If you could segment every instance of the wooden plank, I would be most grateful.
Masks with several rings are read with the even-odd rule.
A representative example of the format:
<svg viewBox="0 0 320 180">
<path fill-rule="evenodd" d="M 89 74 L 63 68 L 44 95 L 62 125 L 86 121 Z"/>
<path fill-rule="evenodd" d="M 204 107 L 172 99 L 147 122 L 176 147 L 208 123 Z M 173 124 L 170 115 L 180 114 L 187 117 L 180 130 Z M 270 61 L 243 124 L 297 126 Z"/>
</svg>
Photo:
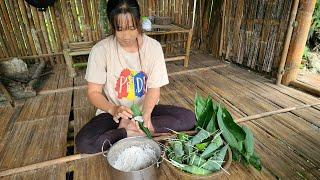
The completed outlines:
<svg viewBox="0 0 320 180">
<path fill-rule="evenodd" d="M 47 77 L 43 78 L 42 83 L 38 88 L 39 90 L 44 91 L 59 89 L 64 88 L 73 87 L 73 78 L 70 78 L 66 67 L 63 65 L 55 65 L 52 70 L 53 74 L 51 74 Z"/>
<path fill-rule="evenodd" d="M 1 177 L 1 179 L 6 180 L 14 180 L 18 179 L 20 180 L 39 179 L 65 179 L 66 177 L 67 166 L 66 163 L 62 163 L 64 164 L 55 165 L 51 166 L 36 170 L 19 173 L 14 174 L 12 175 Z"/>
<path fill-rule="evenodd" d="M 246 75 L 239 76 L 239 71 L 236 70 L 239 68 L 226 67 L 228 68 L 220 69 L 214 69 L 214 71 L 226 77 L 229 77 L 229 79 L 240 85 L 245 85 L 245 87 L 249 89 L 252 93 L 254 93 L 262 98 L 264 98 L 274 104 L 282 108 L 286 108 L 291 107 L 304 105 L 305 103 L 302 102 L 276 90 L 264 84 L 259 80 L 253 77 L 253 78 L 244 77 Z M 318 127 L 320 127 L 320 123 L 316 117 L 320 117 L 320 111 L 316 109 L 312 108 L 307 108 L 309 109 L 304 109 L 296 110 L 292 111 L 292 113 L 304 119 L 308 122 Z M 319 98 L 317 100 L 312 103 L 320 102 Z M 259 75 L 255 75 L 253 76 L 257 76 Z"/>
<path fill-rule="evenodd" d="M 46 118 L 52 116 L 56 116 L 69 117 L 70 112 L 71 108 L 71 104 L 72 92 L 64 92 L 66 93 L 53 94 L 36 96 L 36 97 L 28 99 L 25 103 L 21 111 L 21 113 L 16 122 L 32 121 L 34 120 Z"/>
<path fill-rule="evenodd" d="M 257 151 L 261 157 L 261 162 L 262 160 L 263 167 L 269 169 L 276 177 L 280 178 L 284 178 L 294 174 L 297 172 L 301 172 L 305 171 L 313 165 L 307 161 L 303 158 L 299 157 L 294 151 L 273 134 L 272 134 L 265 130 L 258 127 L 257 128 L 257 124 L 249 123 L 248 122 L 247 126 L 251 129 L 254 134 L 255 138 L 255 147 Z M 264 121 L 259 121 L 262 122 Z"/>
<path fill-rule="evenodd" d="M 320 75 L 316 73 L 299 73 L 297 79 L 297 81 L 299 81 L 315 87 L 316 88 L 320 89 Z"/>
<path fill-rule="evenodd" d="M 65 156 L 66 151 L 68 120 L 67 116 L 57 116 L 55 117 L 51 117 L 35 121 L 31 121 L 16 123 L 13 128 L 11 133 L 8 134 L 8 137 L 4 147 L 0 153 L 1 158 L 0 163 L 0 169 L 2 170 L 14 168 L 32 164 Z"/>
<path fill-rule="evenodd" d="M 73 162 L 74 166 L 74 179 L 77 180 L 82 180 L 88 179 L 89 176 L 92 179 L 102 179 L 111 180 L 109 170 L 107 167 L 107 162 L 104 156 L 100 155 L 99 155 L 97 156 L 96 156 L 84 159 L 76 160 L 78 161 Z"/>
<path fill-rule="evenodd" d="M 3 147 L 7 137 L 6 135 L 11 132 L 11 131 L 16 120 L 21 110 L 21 107 L 11 108 L 13 107 L 7 106 L 5 107 L 1 107 L 0 110 L 0 115 L 1 113 L 0 120 L 1 124 L 0 131 L 0 151 L 1 151 Z"/>
</svg>

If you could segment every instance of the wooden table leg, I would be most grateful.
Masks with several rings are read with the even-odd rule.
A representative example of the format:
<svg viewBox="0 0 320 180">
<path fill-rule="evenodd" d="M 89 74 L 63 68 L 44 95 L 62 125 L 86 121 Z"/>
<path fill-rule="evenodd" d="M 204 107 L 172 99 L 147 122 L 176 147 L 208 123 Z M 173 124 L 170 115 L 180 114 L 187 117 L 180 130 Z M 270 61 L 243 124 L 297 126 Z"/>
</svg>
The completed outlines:
<svg viewBox="0 0 320 180">
<path fill-rule="evenodd" d="M 68 72 L 69 72 L 69 76 L 73 78 L 74 77 L 76 76 L 75 68 L 73 67 L 73 63 L 72 56 L 70 56 L 70 50 L 68 49 L 64 49 L 63 52 L 66 64 L 67 64 Z"/>
</svg>

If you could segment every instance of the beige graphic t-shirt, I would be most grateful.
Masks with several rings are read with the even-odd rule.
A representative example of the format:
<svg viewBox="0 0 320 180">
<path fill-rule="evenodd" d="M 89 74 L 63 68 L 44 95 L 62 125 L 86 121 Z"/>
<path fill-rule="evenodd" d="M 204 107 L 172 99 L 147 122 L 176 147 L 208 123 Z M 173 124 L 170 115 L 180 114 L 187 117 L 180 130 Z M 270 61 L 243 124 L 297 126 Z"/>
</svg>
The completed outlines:
<svg viewBox="0 0 320 180">
<path fill-rule="evenodd" d="M 134 103 L 138 105 L 142 110 L 144 96 L 148 88 L 155 88 L 163 86 L 169 83 L 165 61 L 161 44 L 157 41 L 143 34 L 143 43 L 140 50 L 141 62 L 140 61 L 138 52 L 134 53 L 130 53 L 124 50 L 116 40 L 115 36 L 109 36 L 96 44 L 92 49 L 89 56 L 85 79 L 89 82 L 104 85 L 103 90 L 108 100 L 117 105 L 123 105 L 129 107 Z M 98 109 L 96 115 L 105 112 Z"/>
</svg>

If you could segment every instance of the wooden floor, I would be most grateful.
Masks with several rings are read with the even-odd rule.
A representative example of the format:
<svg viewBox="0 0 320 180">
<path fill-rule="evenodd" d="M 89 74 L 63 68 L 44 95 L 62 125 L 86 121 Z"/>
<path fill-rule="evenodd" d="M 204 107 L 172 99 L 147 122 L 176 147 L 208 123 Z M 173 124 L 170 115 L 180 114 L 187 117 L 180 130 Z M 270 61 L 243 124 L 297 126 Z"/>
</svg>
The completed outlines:
<svg viewBox="0 0 320 180">
<path fill-rule="evenodd" d="M 311 73 L 305 72 L 301 72 L 298 74 L 297 81 L 298 81 L 306 84 L 315 88 L 316 89 L 320 89 L 320 74 L 318 73 Z"/>
<path fill-rule="evenodd" d="M 0 108 L 0 170 L 4 173 L 8 170 L 60 158 L 67 156 L 67 149 L 73 148 L 73 141 L 66 137 L 78 132 L 81 127 L 94 115 L 95 110 L 88 102 L 85 95 L 85 81 L 83 77 L 83 71 L 79 71 L 77 78 L 69 79 L 65 67 L 57 66 L 54 74 L 48 78 L 39 90 L 42 95 L 27 100 L 14 109 L 6 106 Z M 258 75 L 225 62 L 216 60 L 208 55 L 197 54 L 192 57 L 189 68 L 184 68 L 181 62 L 167 62 L 170 84 L 162 88 L 160 103 L 177 105 L 192 109 L 194 96 L 196 91 L 203 95 L 210 95 L 217 101 L 225 105 L 236 119 L 255 114 L 320 102 L 317 98 L 288 87 L 274 85 L 273 82 Z M 230 175 L 224 175 L 223 179 L 275 179 L 279 178 L 292 179 L 316 179 L 320 177 L 320 104 L 318 106 L 302 109 L 258 119 L 254 121 L 242 123 L 253 131 L 255 138 L 255 147 L 262 160 L 263 169 L 260 173 L 251 167 L 246 167 L 237 163 L 233 163 L 229 170 Z M 44 168 L 7 175 L 3 179 L 109 179 L 106 162 L 101 154 L 92 157 L 75 160 L 65 163 L 58 163 Z M 161 174 L 158 179 L 180 179 L 165 166 L 161 166 Z"/>
</svg>

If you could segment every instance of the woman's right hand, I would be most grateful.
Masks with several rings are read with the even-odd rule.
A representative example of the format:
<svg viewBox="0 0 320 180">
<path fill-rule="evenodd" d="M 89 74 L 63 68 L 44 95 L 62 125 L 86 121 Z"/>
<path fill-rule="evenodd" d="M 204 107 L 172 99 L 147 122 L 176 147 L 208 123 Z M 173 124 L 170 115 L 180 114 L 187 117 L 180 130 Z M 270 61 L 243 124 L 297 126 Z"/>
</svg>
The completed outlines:
<svg viewBox="0 0 320 180">
<path fill-rule="evenodd" d="M 131 119 L 133 117 L 133 113 L 130 108 L 129 108 L 125 106 L 115 106 L 111 111 L 111 115 L 113 116 L 113 120 L 117 123 L 119 123 L 119 120 L 120 118 L 125 119 Z"/>
<path fill-rule="evenodd" d="M 126 129 L 127 135 L 128 137 L 137 136 L 144 136 L 144 133 L 138 128 L 136 124 L 137 122 L 133 120 L 126 119 L 122 119 L 120 122 L 119 127 L 117 128 L 122 128 Z"/>
</svg>

